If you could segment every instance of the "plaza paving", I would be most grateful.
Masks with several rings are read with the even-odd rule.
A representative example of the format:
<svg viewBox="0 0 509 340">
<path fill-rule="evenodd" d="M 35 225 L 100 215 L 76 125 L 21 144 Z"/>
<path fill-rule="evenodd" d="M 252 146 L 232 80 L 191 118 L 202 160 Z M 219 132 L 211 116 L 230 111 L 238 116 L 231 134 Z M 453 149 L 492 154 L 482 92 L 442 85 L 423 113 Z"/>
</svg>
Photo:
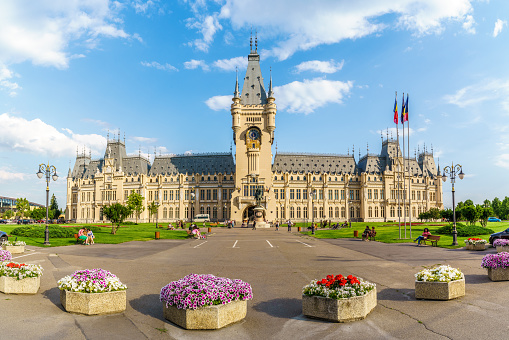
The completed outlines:
<svg viewBox="0 0 509 340">
<path fill-rule="evenodd" d="M 208 240 L 157 240 L 145 242 L 130 242 L 116 245 L 72 246 L 45 249 L 29 246 L 23 257 L 14 256 L 17 262 L 38 263 L 44 267 L 39 293 L 35 295 L 0 295 L 0 338 L 5 339 L 294 339 L 497 339 L 507 339 L 509 330 L 509 282 L 491 282 L 480 265 L 481 257 L 495 249 L 478 252 L 427 247 L 417 247 L 413 244 L 385 244 L 377 242 L 363 242 L 357 239 L 318 240 L 285 231 L 237 229 L 214 229 Z M 159 290 L 165 285 L 190 273 L 209 273 L 219 276 L 242 279 L 253 286 L 254 299 L 249 301 L 247 317 L 241 322 L 217 331 L 187 331 L 163 319 Z M 313 279 L 321 278 L 328 274 L 353 274 L 377 284 L 378 304 L 365 320 L 342 324 L 321 321 L 303 317 L 301 307 L 301 289 Z M 56 281 L 78 269 L 98 267 L 109 270 L 115 274 L 128 286 L 126 312 L 114 315 L 86 316 L 67 313 L 61 308 Z M 449 264 L 462 270 L 466 277 L 466 296 L 453 301 L 423 301 L 414 299 L 414 274 L 423 267 L 435 264 Z"/>
</svg>

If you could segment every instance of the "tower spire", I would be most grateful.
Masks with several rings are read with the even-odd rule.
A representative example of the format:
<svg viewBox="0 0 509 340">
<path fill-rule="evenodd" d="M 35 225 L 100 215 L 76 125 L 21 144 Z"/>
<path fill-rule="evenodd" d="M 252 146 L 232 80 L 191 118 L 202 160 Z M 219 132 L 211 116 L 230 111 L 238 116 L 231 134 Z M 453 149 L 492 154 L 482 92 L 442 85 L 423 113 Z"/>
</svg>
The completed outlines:
<svg viewBox="0 0 509 340">
<path fill-rule="evenodd" d="M 253 52 L 252 45 L 252 28 L 251 26 L 250 41 L 250 52 Z"/>
<path fill-rule="evenodd" d="M 270 77 L 269 88 L 268 97 L 270 98 L 272 97 L 273 99 L 274 95 L 272 85 L 272 79 L 271 66 L 270 69 Z"/>
<path fill-rule="evenodd" d="M 238 69 L 236 66 L 236 82 L 234 94 L 234 98 L 240 98 L 239 88 L 238 81 Z"/>
<path fill-rule="evenodd" d="M 255 30 L 255 52 L 257 52 L 257 44 L 258 46 L 257 39 L 257 30 Z"/>
</svg>

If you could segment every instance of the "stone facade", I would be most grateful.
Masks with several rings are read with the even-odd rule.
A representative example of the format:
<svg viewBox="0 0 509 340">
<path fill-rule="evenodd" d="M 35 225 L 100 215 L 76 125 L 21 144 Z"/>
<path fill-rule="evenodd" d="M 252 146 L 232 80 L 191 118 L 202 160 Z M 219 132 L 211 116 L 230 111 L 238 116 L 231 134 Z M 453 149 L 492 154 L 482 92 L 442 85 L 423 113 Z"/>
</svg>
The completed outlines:
<svg viewBox="0 0 509 340">
<path fill-rule="evenodd" d="M 185 329 L 220 329 L 232 323 L 237 322 L 245 318 L 247 314 L 247 301 L 234 301 L 224 305 L 201 307 L 195 310 L 191 309 L 179 309 L 175 306 L 166 306 L 165 302 L 163 305 L 163 310 L 164 318 Z"/>
<path fill-rule="evenodd" d="M 256 204 L 254 195 L 257 189 L 262 189 L 264 194 L 260 204 L 265 208 L 263 218 L 269 222 L 292 219 L 295 223 L 314 220 L 348 221 L 395 221 L 406 216 L 416 220 L 419 214 L 433 208 L 443 209 L 442 181 L 431 152 L 424 151 L 409 159 L 403 156 L 397 141 L 388 137 L 382 141 L 380 154 L 355 155 L 289 153 L 273 152 L 275 137 L 277 107 L 271 79 L 266 93 L 260 67 L 260 58 L 255 48 L 248 56 L 248 65 L 241 94 L 237 80 L 231 106 L 232 127 L 235 152 L 226 153 L 154 156 L 152 164 L 143 155 L 127 156 L 124 141 L 119 138 L 108 139 L 104 157 L 95 161 L 85 154 L 77 155 L 73 170 L 69 169 L 67 180 L 66 218 L 82 223 L 106 221 L 102 213 L 102 207 L 116 202 L 125 203 L 130 192 L 135 191 L 143 196 L 145 207 L 153 201 L 159 202 L 158 219 L 161 223 L 192 219 L 196 214 L 209 214 L 212 221 L 232 219 L 238 222 L 252 218 Z M 146 208 L 139 218 L 140 222 L 149 222 L 149 212 Z M 134 215 L 129 220 L 136 220 Z"/>
<path fill-rule="evenodd" d="M 460 279 L 462 280 L 458 280 L 447 282 L 431 282 L 415 281 L 415 295 L 416 299 L 439 300 L 449 300 L 460 297 L 465 295 L 465 279 Z"/>
<path fill-rule="evenodd" d="M 365 318 L 377 304 L 377 300 L 376 287 L 365 295 L 346 299 L 333 299 L 317 296 L 312 296 L 302 295 L 302 307 L 304 315 L 336 322 L 346 322 L 360 320 Z"/>
<path fill-rule="evenodd" d="M 0 292 L 7 294 L 35 294 L 38 292 L 40 285 L 40 276 L 31 278 L 25 278 L 21 280 L 16 280 L 18 279 L 12 277 L 0 276 Z"/>
<path fill-rule="evenodd" d="M 73 292 L 65 290 L 60 290 L 60 300 L 62 305 L 67 312 L 89 315 L 108 314 L 123 312 L 126 308 L 127 303 L 126 296 L 126 290 L 101 293 L 85 293 Z"/>
</svg>

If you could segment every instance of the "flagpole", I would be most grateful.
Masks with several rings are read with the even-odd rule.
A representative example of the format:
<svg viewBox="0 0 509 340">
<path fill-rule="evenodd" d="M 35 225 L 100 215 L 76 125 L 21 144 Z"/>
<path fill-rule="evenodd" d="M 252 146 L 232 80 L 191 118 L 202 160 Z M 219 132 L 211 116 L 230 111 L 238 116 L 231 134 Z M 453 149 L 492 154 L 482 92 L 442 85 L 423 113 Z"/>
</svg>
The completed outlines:
<svg viewBox="0 0 509 340">
<path fill-rule="evenodd" d="M 411 200 L 411 184 L 410 165 L 408 170 L 409 172 L 408 184 L 409 192 L 409 226 L 410 238 L 412 238 L 412 221 Z M 407 127 L 408 131 L 407 138 L 407 143 L 408 149 L 407 147 L 408 157 L 408 162 L 410 159 L 409 136 L 410 136 L 409 127 L 409 122 L 408 101 L 408 92 L 407 94 L 406 108 L 407 122 Z"/>
<path fill-rule="evenodd" d="M 396 119 L 397 137 L 397 145 L 396 154 L 397 166 L 396 170 L 397 184 L 397 191 L 396 189 L 397 197 L 397 207 L 398 207 L 397 211 L 398 217 L 399 237 L 401 240 L 401 221 L 400 206 L 399 179 L 400 164 L 399 159 L 399 125 L 397 120 Z M 397 90 L 396 92 L 396 104 L 397 102 Z"/>
<path fill-rule="evenodd" d="M 403 130 L 402 128 L 403 134 L 403 155 L 402 153 L 403 159 L 403 215 L 404 231 L 405 239 L 407 238 L 406 225 L 406 199 L 405 186 L 406 188 L 405 181 L 405 140 L 404 125 L 405 121 L 404 119 L 405 111 L 404 94 L 403 92 L 403 96 L 402 113 L 402 124 Z M 398 145 L 399 147 L 399 142 Z"/>
</svg>

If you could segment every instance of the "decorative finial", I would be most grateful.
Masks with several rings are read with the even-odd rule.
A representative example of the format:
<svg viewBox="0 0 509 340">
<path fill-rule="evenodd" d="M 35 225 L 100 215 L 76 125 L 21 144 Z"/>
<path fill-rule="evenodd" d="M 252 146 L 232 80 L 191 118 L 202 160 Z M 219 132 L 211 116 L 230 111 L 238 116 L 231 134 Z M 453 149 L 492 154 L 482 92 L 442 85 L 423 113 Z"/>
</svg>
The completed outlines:
<svg viewBox="0 0 509 340">
<path fill-rule="evenodd" d="M 426 145 L 424 141 L 424 147 L 423 145 L 424 149 L 423 153 L 424 151 L 424 155 L 425 154 L 427 150 L 426 149 Z"/>
<path fill-rule="evenodd" d="M 230 140 L 230 154 L 232 154 L 232 143 Z"/>
<path fill-rule="evenodd" d="M 125 133 L 124 131 L 124 135 L 123 140 L 125 146 Z"/>
<path fill-rule="evenodd" d="M 250 51 L 252 51 L 252 28 L 251 26 L 250 40 Z"/>
<path fill-rule="evenodd" d="M 107 137 L 107 141 L 109 141 L 109 130 L 108 128 Z"/>
<path fill-rule="evenodd" d="M 353 144 L 352 149 L 352 156 L 354 156 L 355 155 L 354 146 Z"/>
<path fill-rule="evenodd" d="M 276 154 L 277 156 L 278 145 L 277 147 L 277 142 L 276 140 L 276 144 L 275 151 L 276 149 Z"/>
<path fill-rule="evenodd" d="M 386 132 L 387 142 L 389 139 L 389 133 L 388 126 Z"/>
<path fill-rule="evenodd" d="M 257 41 L 257 30 L 255 30 L 255 52 L 257 52 L 257 44 L 258 46 Z"/>
<path fill-rule="evenodd" d="M 141 157 L 141 145 L 139 145 L 139 157 Z"/>
<path fill-rule="evenodd" d="M 234 94 L 234 98 L 240 98 L 239 88 L 238 81 L 238 69 L 236 66 L 236 82 Z"/>
<path fill-rule="evenodd" d="M 78 157 L 78 153 L 79 147 L 77 144 L 76 149 L 76 157 Z"/>
<path fill-rule="evenodd" d="M 369 144 L 367 141 L 367 153 L 369 156 Z"/>
<path fill-rule="evenodd" d="M 120 142 L 120 127 L 118 130 L 118 137 L 117 141 Z"/>
<path fill-rule="evenodd" d="M 269 88 L 268 97 L 273 97 L 274 95 L 272 87 L 272 81 L 271 66 L 270 69 L 270 77 Z"/>
<path fill-rule="evenodd" d="M 433 144 L 431 144 L 431 152 L 432 156 L 434 152 L 433 148 Z"/>
<path fill-rule="evenodd" d="M 415 148 L 414 149 L 414 158 L 417 159 L 417 152 Z"/>
<path fill-rule="evenodd" d="M 347 154 L 349 157 L 349 155 L 350 150 L 348 146 L 347 150 Z"/>
</svg>

